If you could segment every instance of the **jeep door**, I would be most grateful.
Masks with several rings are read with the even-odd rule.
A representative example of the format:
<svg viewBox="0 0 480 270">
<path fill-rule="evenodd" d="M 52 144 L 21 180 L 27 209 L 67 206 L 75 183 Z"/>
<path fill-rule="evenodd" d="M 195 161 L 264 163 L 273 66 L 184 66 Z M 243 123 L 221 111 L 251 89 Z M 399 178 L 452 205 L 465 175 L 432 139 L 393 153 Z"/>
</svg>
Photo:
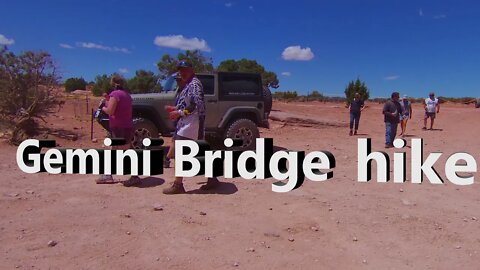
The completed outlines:
<svg viewBox="0 0 480 270">
<path fill-rule="evenodd" d="M 221 117 L 218 111 L 218 95 L 217 91 L 219 90 L 215 87 L 217 84 L 216 80 L 218 80 L 214 74 L 200 74 L 202 75 L 197 75 L 198 79 L 202 82 L 204 93 L 204 98 L 206 109 L 206 114 L 205 129 L 209 130 L 217 126 L 220 121 Z"/>
</svg>

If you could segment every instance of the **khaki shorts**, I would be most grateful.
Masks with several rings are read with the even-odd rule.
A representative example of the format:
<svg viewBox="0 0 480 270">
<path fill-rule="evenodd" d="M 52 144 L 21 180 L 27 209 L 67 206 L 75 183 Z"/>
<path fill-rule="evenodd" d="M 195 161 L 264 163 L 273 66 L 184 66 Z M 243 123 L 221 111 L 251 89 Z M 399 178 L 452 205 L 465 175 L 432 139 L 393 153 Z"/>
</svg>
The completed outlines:
<svg viewBox="0 0 480 270">
<path fill-rule="evenodd" d="M 427 119 L 428 118 L 435 119 L 436 115 L 436 113 L 434 112 L 425 112 L 425 117 L 423 118 Z"/>
</svg>

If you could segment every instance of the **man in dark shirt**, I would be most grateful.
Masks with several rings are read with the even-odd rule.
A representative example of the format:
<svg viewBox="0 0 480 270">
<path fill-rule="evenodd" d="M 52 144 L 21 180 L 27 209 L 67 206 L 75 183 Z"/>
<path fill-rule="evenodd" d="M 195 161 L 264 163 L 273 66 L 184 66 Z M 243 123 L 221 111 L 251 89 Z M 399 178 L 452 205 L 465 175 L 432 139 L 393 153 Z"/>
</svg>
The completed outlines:
<svg viewBox="0 0 480 270">
<path fill-rule="evenodd" d="M 393 142 L 395 138 L 398 124 L 400 121 L 400 116 L 402 113 L 402 108 L 399 102 L 399 96 L 400 96 L 398 92 L 393 92 L 390 99 L 386 102 L 383 108 L 383 112 L 385 125 L 386 129 L 385 137 L 386 143 L 384 147 L 389 148 L 393 147 Z"/>
<path fill-rule="evenodd" d="M 349 135 L 352 136 L 352 134 L 357 135 L 357 131 L 358 129 L 361 112 L 364 108 L 364 103 L 362 99 L 361 98 L 359 93 L 355 93 L 354 98 L 349 107 L 350 107 L 350 130 Z M 353 127 L 355 123 L 355 129 L 354 134 L 353 131 Z"/>
</svg>

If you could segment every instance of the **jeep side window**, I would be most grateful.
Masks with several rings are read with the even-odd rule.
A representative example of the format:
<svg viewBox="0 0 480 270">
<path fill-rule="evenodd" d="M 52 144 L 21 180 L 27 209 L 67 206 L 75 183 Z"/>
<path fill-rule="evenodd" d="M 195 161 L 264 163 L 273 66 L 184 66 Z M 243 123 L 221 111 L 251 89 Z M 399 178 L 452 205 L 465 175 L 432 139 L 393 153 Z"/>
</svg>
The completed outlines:
<svg viewBox="0 0 480 270">
<path fill-rule="evenodd" d="M 234 73 L 230 74 L 226 74 L 222 74 L 221 79 L 221 96 L 225 99 L 231 99 L 233 98 L 238 99 L 253 100 L 258 99 L 258 97 L 262 95 L 261 77 L 252 74 L 248 74 Z"/>
<path fill-rule="evenodd" d="M 210 75 L 199 75 L 198 78 L 201 82 L 203 87 L 204 95 L 214 95 L 214 76 Z"/>
<path fill-rule="evenodd" d="M 175 91 L 175 90 L 177 86 L 175 76 L 171 76 L 167 78 L 162 87 L 162 91 L 164 92 Z"/>
</svg>

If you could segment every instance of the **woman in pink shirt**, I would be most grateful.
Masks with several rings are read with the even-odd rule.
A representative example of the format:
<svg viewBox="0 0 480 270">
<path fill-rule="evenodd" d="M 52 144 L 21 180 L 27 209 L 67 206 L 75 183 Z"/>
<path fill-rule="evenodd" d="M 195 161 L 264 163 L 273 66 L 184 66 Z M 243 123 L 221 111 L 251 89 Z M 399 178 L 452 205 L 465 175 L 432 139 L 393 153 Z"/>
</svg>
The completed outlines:
<svg viewBox="0 0 480 270">
<path fill-rule="evenodd" d="M 111 85 L 113 89 L 110 93 L 108 103 L 102 110 L 109 115 L 109 127 L 113 138 L 122 138 L 126 140 L 126 144 L 117 148 L 118 149 L 128 149 L 133 135 L 132 105 L 132 99 L 126 88 L 126 82 L 124 78 L 118 75 L 113 75 L 111 79 Z M 103 184 L 116 183 L 111 175 L 102 175 L 96 182 L 99 184 Z M 137 176 L 131 176 L 129 179 L 123 182 L 124 186 L 131 186 L 139 183 L 141 179 Z"/>
</svg>

